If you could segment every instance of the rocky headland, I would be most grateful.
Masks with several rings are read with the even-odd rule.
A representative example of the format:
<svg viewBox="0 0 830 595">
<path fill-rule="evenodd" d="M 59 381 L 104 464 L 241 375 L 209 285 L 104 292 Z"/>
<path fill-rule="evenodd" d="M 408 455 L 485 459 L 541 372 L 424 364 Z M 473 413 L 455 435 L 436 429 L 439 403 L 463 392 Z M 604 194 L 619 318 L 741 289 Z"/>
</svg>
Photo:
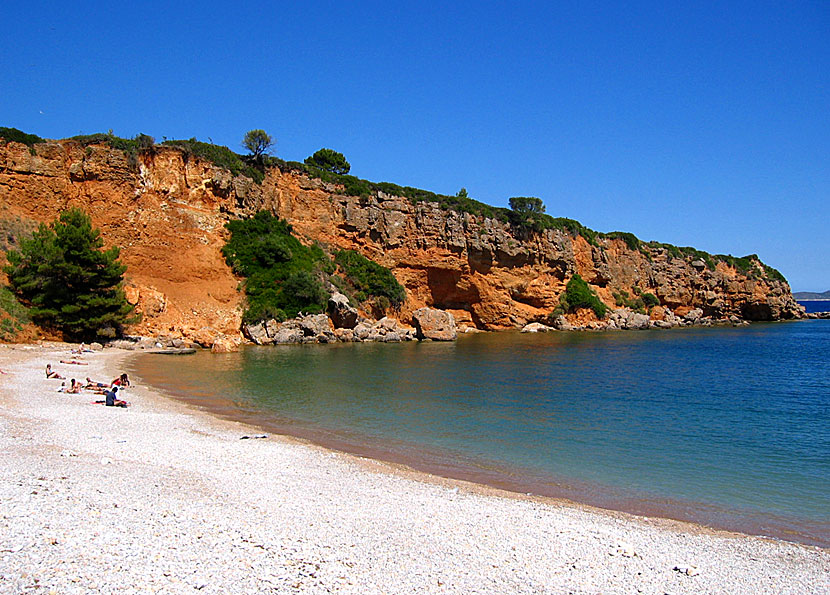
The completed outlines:
<svg viewBox="0 0 830 595">
<path fill-rule="evenodd" d="M 343 186 L 288 167 L 268 167 L 261 183 L 172 146 L 155 145 L 133 154 L 107 145 L 64 140 L 33 144 L 0 141 L 0 223 L 8 236 L 52 219 L 63 209 L 80 206 L 100 229 L 107 245 L 121 246 L 121 259 L 127 266 L 126 291 L 143 319 L 128 332 L 232 350 L 244 339 L 263 344 L 320 341 L 439 339 L 453 338 L 456 331 L 521 329 L 532 323 L 556 329 L 632 329 L 797 318 L 805 316 L 782 276 L 753 257 L 718 259 L 694 250 L 637 240 L 628 234 L 587 235 L 565 225 L 536 231 L 522 228 L 499 216 L 449 209 L 438 201 L 410 199 L 378 190 L 363 196 L 348 195 Z M 250 216 L 263 209 L 287 220 L 303 243 L 317 243 L 327 250 L 351 249 L 390 269 L 406 290 L 406 302 L 397 310 L 369 313 L 347 304 L 329 304 L 328 315 L 243 326 L 240 284 L 220 252 L 227 238 L 226 221 Z M 612 312 L 601 320 L 587 307 L 553 316 L 569 279 L 578 273 Z M 418 312 L 429 307 L 432 318 L 449 315 L 453 323 L 429 321 L 444 329 L 432 336 L 420 327 Z M 619 298 L 650 292 L 660 302 L 646 312 Z"/>
</svg>

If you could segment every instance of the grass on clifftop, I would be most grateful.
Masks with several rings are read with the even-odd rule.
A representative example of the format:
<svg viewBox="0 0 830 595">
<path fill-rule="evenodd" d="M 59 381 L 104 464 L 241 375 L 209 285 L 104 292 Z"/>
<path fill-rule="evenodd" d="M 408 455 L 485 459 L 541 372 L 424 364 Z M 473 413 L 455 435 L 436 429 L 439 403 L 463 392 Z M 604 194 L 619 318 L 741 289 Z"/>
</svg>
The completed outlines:
<svg viewBox="0 0 830 595">
<path fill-rule="evenodd" d="M 509 223 L 518 233 L 539 233 L 549 229 L 562 231 L 573 236 L 582 236 L 590 245 L 602 248 L 602 239 L 620 239 L 632 250 L 638 250 L 650 259 L 652 250 L 666 249 L 670 257 L 691 261 L 699 259 L 712 271 L 719 260 L 754 279 L 765 278 L 786 283 L 784 276 L 777 270 L 761 262 L 755 254 L 737 258 L 730 255 L 715 255 L 690 247 L 682 247 L 660 242 L 644 242 L 631 233 L 616 231 L 605 233 L 593 230 L 572 219 L 537 213 L 529 218 L 506 208 L 491 206 L 471 198 L 466 193 L 452 196 L 388 182 L 373 182 L 350 175 L 338 174 L 304 163 L 266 156 L 256 160 L 249 156 L 239 155 L 225 146 L 202 142 L 192 138 L 187 140 L 164 140 L 162 145 L 177 148 L 185 154 L 209 161 L 228 170 L 234 175 L 244 175 L 259 183 L 263 181 L 266 167 L 278 167 L 282 172 L 295 171 L 310 177 L 341 186 L 343 195 L 367 198 L 380 192 L 408 199 L 413 203 L 426 202 L 436 203 L 443 210 L 464 213 Z M 138 152 L 153 149 L 154 139 L 144 134 L 128 139 L 118 137 L 110 132 L 76 136 L 71 139 L 84 145 L 104 143 L 127 154 L 134 166 Z M 34 152 L 34 145 L 46 141 L 38 136 L 24 133 L 16 128 L 0 128 L 0 139 L 24 143 Z"/>
</svg>

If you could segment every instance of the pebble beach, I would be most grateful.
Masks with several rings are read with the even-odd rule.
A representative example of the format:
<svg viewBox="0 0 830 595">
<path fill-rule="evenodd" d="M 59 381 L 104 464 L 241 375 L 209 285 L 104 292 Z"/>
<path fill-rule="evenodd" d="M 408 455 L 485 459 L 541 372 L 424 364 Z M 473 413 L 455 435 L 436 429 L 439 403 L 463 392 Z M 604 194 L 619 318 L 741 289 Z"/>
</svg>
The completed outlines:
<svg viewBox="0 0 830 595">
<path fill-rule="evenodd" d="M 572 503 L 515 494 L 413 472 L 407 469 L 328 450 L 288 437 L 264 435 L 258 428 L 212 417 L 138 383 L 126 391 L 129 409 L 97 406 L 98 395 L 58 393 L 62 381 L 44 378 L 46 363 L 67 378 L 108 381 L 119 375 L 132 353 L 115 349 L 75 356 L 66 344 L 0 346 L 0 593 L 757 593 L 830 593 L 830 551 L 821 548 L 718 531 L 690 524 L 595 509 Z M 88 366 L 61 364 L 60 359 L 82 359 Z"/>
</svg>

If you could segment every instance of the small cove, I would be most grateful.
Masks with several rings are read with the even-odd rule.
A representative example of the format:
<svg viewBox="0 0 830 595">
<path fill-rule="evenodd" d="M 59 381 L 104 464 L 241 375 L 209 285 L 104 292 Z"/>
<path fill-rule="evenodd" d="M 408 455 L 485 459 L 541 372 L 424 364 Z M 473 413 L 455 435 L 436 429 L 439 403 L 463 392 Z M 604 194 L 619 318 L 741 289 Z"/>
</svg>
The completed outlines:
<svg viewBox="0 0 830 595">
<path fill-rule="evenodd" d="M 134 360 L 132 371 L 152 386 L 213 413 L 359 455 L 405 464 L 419 470 L 522 492 L 564 498 L 612 509 L 697 522 L 710 526 L 830 546 L 830 496 L 830 322 L 800 321 L 746 327 L 612 333 L 493 333 L 461 337 L 457 343 L 347 344 L 247 348 L 236 354 L 175 357 L 143 355 Z"/>
</svg>

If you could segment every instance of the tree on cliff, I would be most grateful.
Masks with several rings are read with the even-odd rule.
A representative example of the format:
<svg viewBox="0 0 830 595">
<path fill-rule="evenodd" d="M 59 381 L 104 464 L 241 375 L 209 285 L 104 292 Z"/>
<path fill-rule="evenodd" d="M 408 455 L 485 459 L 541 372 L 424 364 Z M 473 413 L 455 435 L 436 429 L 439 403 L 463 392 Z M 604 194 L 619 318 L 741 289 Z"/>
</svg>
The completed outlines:
<svg viewBox="0 0 830 595">
<path fill-rule="evenodd" d="M 545 207 L 540 198 L 534 197 L 510 197 L 509 204 L 511 209 L 509 216 L 511 223 L 521 230 L 532 230 L 536 232 L 540 232 L 545 228 L 544 219 Z"/>
<path fill-rule="evenodd" d="M 328 148 L 322 148 L 304 160 L 306 164 L 328 171 L 335 174 L 342 175 L 347 174 L 350 170 L 350 165 L 343 154 Z"/>
<path fill-rule="evenodd" d="M 262 129 L 255 129 L 247 132 L 244 137 L 242 143 L 245 148 L 249 151 L 256 160 L 259 160 L 275 143 L 274 139 Z"/>
<path fill-rule="evenodd" d="M 31 307 L 30 314 L 33 320 L 39 324 L 63 332 L 66 338 L 87 340 L 100 336 L 115 336 L 122 324 L 134 321 L 131 317 L 133 307 L 127 302 L 121 286 L 123 274 L 127 268 L 118 261 L 119 247 L 104 250 L 99 230 L 92 227 L 90 218 L 80 209 L 74 208 L 65 211 L 49 225 L 41 224 L 30 238 L 22 241 L 19 249 L 7 252 L 8 265 L 4 268 L 14 292 L 23 303 Z"/>
<path fill-rule="evenodd" d="M 545 208 L 541 199 L 536 197 L 510 197 L 509 202 L 510 208 L 514 211 L 520 214 L 541 214 L 545 213 Z"/>
</svg>

